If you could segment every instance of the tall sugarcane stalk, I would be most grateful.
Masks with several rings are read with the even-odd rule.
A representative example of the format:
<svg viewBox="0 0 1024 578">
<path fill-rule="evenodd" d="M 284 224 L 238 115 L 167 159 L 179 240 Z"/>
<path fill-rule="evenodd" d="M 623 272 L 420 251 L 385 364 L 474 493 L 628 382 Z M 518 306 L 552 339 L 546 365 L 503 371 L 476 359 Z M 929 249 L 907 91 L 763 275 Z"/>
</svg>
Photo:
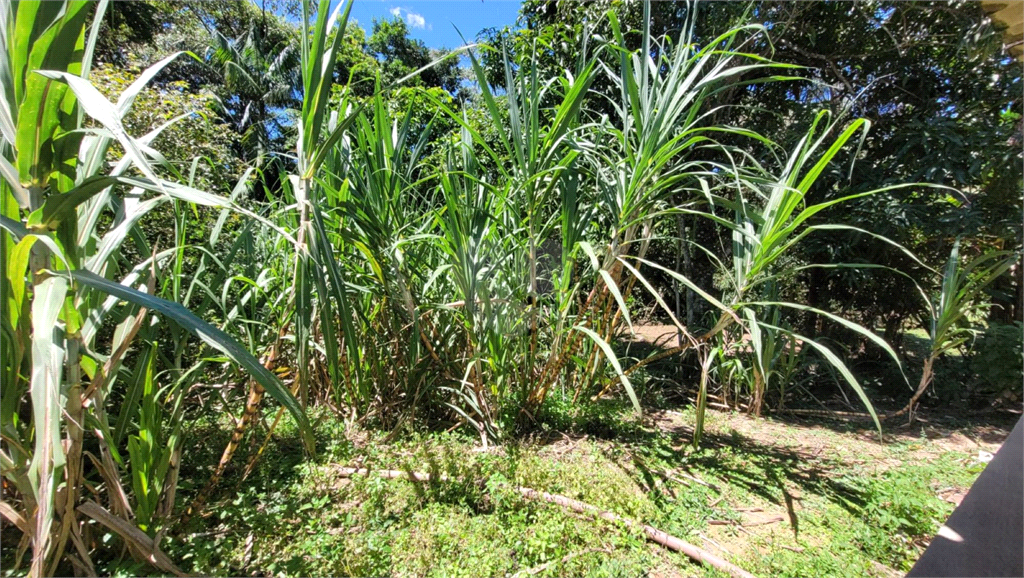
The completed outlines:
<svg viewBox="0 0 1024 578">
<path fill-rule="evenodd" d="M 32 548 L 31 577 L 57 573 L 62 560 L 69 560 L 79 572 L 95 572 L 79 530 L 84 447 L 95 440 L 103 460 L 94 463 L 106 482 L 107 492 L 122 523 L 150 528 L 150 519 L 134 518 L 119 475 L 125 467 L 108 458 L 121 439 L 111 439 L 105 404 L 112 377 L 141 325 L 140 318 L 125 320 L 132 329 L 114 332 L 113 354 L 104 360 L 96 336 L 117 303 L 161 313 L 167 321 L 199 337 L 245 369 L 295 415 L 305 442 L 310 443 L 308 424 L 286 389 L 232 338 L 179 304 L 155 296 L 152 283 L 146 292 L 136 288 L 156 261 L 175 253 L 153 251 L 136 228 L 140 219 L 163 202 L 182 202 L 236 210 L 231 200 L 157 177 L 144 148 L 172 120 L 139 139 L 129 135 L 122 121 L 147 83 L 179 54 L 173 54 L 147 69 L 111 104 L 88 80 L 92 55 L 107 2 L 72 1 L 0 3 L 4 66 L 0 66 L 0 84 L 10 88 L 0 109 L 3 142 L 0 146 L 0 222 L 3 256 L 3 324 L 19 343 L 4 352 L 2 420 L 6 427 L 0 451 L 0 472 L 13 490 L 4 500 L 22 509 L 4 507 L 4 517 L 16 517 Z M 128 467 L 156 486 L 135 487 L 135 500 L 158 501 L 166 478 L 156 479 L 174 445 L 146 454 L 134 454 Z M 125 242 L 149 258 L 120 279 L 109 279 L 118 269 L 113 261 Z M 115 140 L 124 152 L 120 160 L 108 166 L 105 156 Z M 88 114 L 105 132 L 84 135 L 83 121 Z M 31 420 L 16 419 L 12 412 L 25 401 L 31 408 Z M 118 207 L 111 226 L 99 226 L 115 200 Z M 114 434 L 123 436 L 132 404 L 118 413 L 125 418 Z M 137 437 L 128 437 L 129 453 L 135 452 Z M 75 545 L 75 555 L 66 555 L 69 541 Z"/>
</svg>

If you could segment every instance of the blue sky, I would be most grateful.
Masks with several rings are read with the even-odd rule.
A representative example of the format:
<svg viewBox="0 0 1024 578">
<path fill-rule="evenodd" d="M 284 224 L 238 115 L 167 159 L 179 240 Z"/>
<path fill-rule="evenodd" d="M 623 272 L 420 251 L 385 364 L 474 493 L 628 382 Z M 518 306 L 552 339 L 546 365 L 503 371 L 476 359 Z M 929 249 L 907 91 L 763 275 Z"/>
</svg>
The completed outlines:
<svg viewBox="0 0 1024 578">
<path fill-rule="evenodd" d="M 520 0 L 355 0 L 350 17 L 358 21 L 361 27 L 370 32 L 374 18 L 382 19 L 399 16 L 407 22 L 412 37 L 421 40 L 430 48 L 455 48 L 463 44 L 453 25 L 457 27 L 469 42 L 474 41 L 477 33 L 483 29 L 514 24 L 520 5 Z"/>
</svg>

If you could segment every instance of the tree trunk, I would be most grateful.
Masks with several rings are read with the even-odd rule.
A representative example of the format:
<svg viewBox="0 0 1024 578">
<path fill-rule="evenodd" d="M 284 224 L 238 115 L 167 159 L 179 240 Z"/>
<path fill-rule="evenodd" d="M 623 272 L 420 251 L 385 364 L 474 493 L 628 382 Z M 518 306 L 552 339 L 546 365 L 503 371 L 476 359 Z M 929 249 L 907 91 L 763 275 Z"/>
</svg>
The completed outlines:
<svg viewBox="0 0 1024 578">
<path fill-rule="evenodd" d="M 885 317 L 884 340 L 896 349 L 902 349 L 903 325 L 905 320 L 904 316 L 894 312 Z"/>
<path fill-rule="evenodd" d="M 684 240 L 685 230 L 684 216 L 680 214 L 676 216 L 677 226 L 677 240 L 674 270 L 678 272 L 680 269 L 683 251 L 685 244 Z M 673 277 L 672 282 L 675 304 L 675 314 L 677 318 L 682 317 L 681 300 L 681 293 L 678 280 Z M 683 346 L 683 337 L 680 333 L 677 337 L 677 347 Z M 686 324 L 689 326 L 689 319 Z"/>
<path fill-rule="evenodd" d="M 683 274 L 692 281 L 693 277 L 693 271 L 692 256 L 690 242 L 694 235 L 694 227 L 686 225 L 685 220 L 683 223 L 683 235 L 684 239 L 683 248 Z M 695 320 L 695 305 L 696 303 L 693 290 L 688 287 L 685 292 L 686 316 L 686 321 L 687 327 L 692 327 Z"/>
<path fill-rule="evenodd" d="M 807 300 L 807 305 L 810 307 L 821 309 L 820 288 L 825 279 L 823 270 L 819 268 L 810 268 L 809 273 Z M 807 313 L 803 330 L 804 334 L 816 338 L 822 329 L 819 316 L 813 313 Z"/>
</svg>

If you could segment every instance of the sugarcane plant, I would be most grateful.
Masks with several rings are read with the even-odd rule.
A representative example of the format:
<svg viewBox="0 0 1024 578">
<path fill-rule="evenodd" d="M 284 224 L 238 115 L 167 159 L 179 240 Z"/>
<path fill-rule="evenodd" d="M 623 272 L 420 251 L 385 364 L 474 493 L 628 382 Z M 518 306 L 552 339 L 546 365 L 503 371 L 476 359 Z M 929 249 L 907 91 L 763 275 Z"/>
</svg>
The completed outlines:
<svg viewBox="0 0 1024 578">
<path fill-rule="evenodd" d="M 0 469 L 9 489 L 0 513 L 23 531 L 22 553 L 31 546 L 30 576 L 52 575 L 65 556 L 80 573 L 95 575 L 81 536 L 81 512 L 117 530 L 141 559 L 153 559 L 153 523 L 176 448 L 173 427 L 167 440 L 152 435 L 163 421 L 155 401 L 171 384 L 162 385 L 154 364 L 154 344 L 148 344 L 138 376 L 140 414 L 111 424 L 107 400 L 136 334 L 157 315 L 185 330 L 245 370 L 293 414 L 311 450 L 312 441 L 304 413 L 293 395 L 237 341 L 176 302 L 157 297 L 154 281 L 177 248 L 155 251 L 135 228 L 156 207 L 169 202 L 236 209 L 230 199 L 203 192 L 157 175 L 175 172 L 150 145 L 166 124 L 139 138 L 129 135 L 122 122 L 138 94 L 178 53 L 145 70 L 113 103 L 107 100 L 88 80 L 91 58 L 107 2 L 4 2 L 0 3 L 3 55 L 0 59 L 0 137 L 0 214 L 2 271 L 3 338 Z M 80 494 L 85 469 L 84 444 L 98 444 L 100 469 L 114 513 Z M 125 438 L 134 485 L 134 512 L 125 495 L 117 462 L 125 462 L 114 436 L 124 437 L 130 423 L 137 433 Z M 126 243 L 146 259 L 139 263 L 124 263 L 118 255 Z M 110 166 L 106 158 L 116 142 L 123 154 Z M 99 339 L 101 327 L 118 324 L 112 338 Z M 70 541 L 75 552 L 65 552 Z"/>
<path fill-rule="evenodd" d="M 311 0 L 303 0 L 299 31 L 299 45 L 302 101 L 298 114 L 294 172 L 285 176 L 283 205 L 277 205 L 274 230 L 289 240 L 291 271 L 284 293 L 286 318 L 279 324 L 277 334 L 263 360 L 267 370 L 282 368 L 283 349 L 288 342 L 294 343 L 294 378 L 292 391 L 304 409 L 310 397 L 311 368 L 321 363 L 325 368 L 327 386 L 336 402 L 344 401 L 355 413 L 366 404 L 366 384 L 361 375 L 365 347 L 355 329 L 360 318 L 353 305 L 352 287 L 346 277 L 349 272 L 342 264 L 344 245 L 337 246 L 340 230 L 325 227 L 330 220 L 321 209 L 348 195 L 343 154 L 353 130 L 366 129 L 366 124 L 353 128 L 373 100 L 356 101 L 346 85 L 336 86 L 333 67 L 344 38 L 353 0 L 347 0 L 331 10 L 331 0 L 320 0 L 315 7 Z M 244 411 L 213 475 L 185 513 L 184 522 L 201 510 L 233 458 L 246 431 L 255 418 L 266 390 L 259 380 L 252 380 Z M 376 96 L 389 92 L 452 54 L 447 55 L 385 86 L 377 85 Z M 362 387 L 363 395 L 351 396 Z M 402 171 L 403 165 L 391 169 Z"/>
<path fill-rule="evenodd" d="M 712 151 L 719 146 L 709 135 L 730 129 L 708 124 L 713 96 L 748 71 L 776 67 L 771 62 L 735 49 L 732 42 L 744 33 L 760 31 L 756 26 L 734 29 L 698 47 L 691 24 L 676 40 L 652 38 L 646 4 L 641 49 L 629 50 L 614 12 L 607 13 L 614 37 L 581 60 L 574 72 L 557 81 L 564 88 L 549 115 L 539 108 L 555 81 L 538 81 L 536 68 L 529 60 L 519 63 L 515 74 L 505 58 L 508 119 L 507 128 L 479 66 L 473 61 L 492 122 L 496 125 L 510 171 L 501 174 L 525 239 L 526 293 L 530 347 L 525 359 L 525 391 L 520 412 L 528 417 L 542 405 L 549 392 L 559 384 L 571 383 L 577 399 L 589 385 L 601 380 L 607 363 L 637 409 L 640 401 L 610 344 L 623 322 L 632 327 L 626 300 L 638 280 L 660 298 L 639 271 L 650 243 L 654 222 L 670 208 L 670 199 L 679 190 L 697 191 L 699 177 L 713 173 Z M 582 118 L 582 93 L 599 73 L 620 88 L 619 100 L 611 103 L 617 119 Z M 545 284 L 550 286 L 549 295 L 538 294 L 537 246 L 557 231 L 561 248 Z M 474 132 L 476 144 L 489 154 L 494 154 Z M 540 201 L 549 205 L 546 218 Z"/>
<path fill-rule="evenodd" d="M 881 434 L 880 421 L 866 393 L 842 359 L 827 347 L 778 323 L 778 310 L 804 311 L 825 317 L 864 337 L 885 351 L 902 370 L 901 361 L 891 346 L 869 329 L 832 313 L 814 307 L 779 300 L 773 289 L 778 279 L 811 267 L 868 267 L 872 265 L 844 263 L 793 265 L 785 259 L 803 239 L 817 231 L 843 230 L 875 238 L 887 243 L 919 262 L 910 252 L 887 238 L 849 225 L 823 222 L 814 219 L 828 209 L 856 199 L 907 186 L 930 187 L 926 184 L 898 185 L 843 196 L 816 204 L 807 204 L 807 196 L 826 168 L 854 136 L 868 128 L 868 122 L 863 119 L 853 121 L 840 131 L 838 123 L 828 121 L 828 113 L 817 114 L 806 134 L 786 157 L 779 173 L 749 158 L 744 165 L 725 173 L 726 188 L 706 186 L 706 205 L 677 208 L 671 210 L 706 219 L 728 231 L 731 237 L 731 263 L 724 262 L 710 249 L 694 243 L 718 267 L 728 286 L 722 300 L 716 299 L 679 273 L 652 262 L 644 262 L 692 288 L 720 312 L 718 321 L 709 331 L 676 347 L 641 361 L 626 372 L 630 372 L 653 361 L 698 347 L 725 331 L 734 331 L 737 339 L 747 341 L 751 352 L 747 370 L 753 373 L 750 412 L 760 415 L 771 370 L 766 362 L 772 359 L 781 338 L 817 354 L 843 378 L 865 406 Z M 707 406 L 698 403 L 698 414 Z"/>
<path fill-rule="evenodd" d="M 933 378 L 935 362 L 947 353 L 963 346 L 975 338 L 978 332 L 973 319 L 984 309 L 985 301 L 980 298 L 987 287 L 1012 267 L 1021 257 L 1013 251 L 992 251 L 984 253 L 964 263 L 960 253 L 961 240 L 956 238 L 943 271 L 937 294 L 923 296 L 928 307 L 927 314 L 928 349 L 923 363 L 921 377 L 908 404 L 890 417 L 907 414 L 909 421 L 913 422 L 916 405 L 927 390 Z"/>
</svg>

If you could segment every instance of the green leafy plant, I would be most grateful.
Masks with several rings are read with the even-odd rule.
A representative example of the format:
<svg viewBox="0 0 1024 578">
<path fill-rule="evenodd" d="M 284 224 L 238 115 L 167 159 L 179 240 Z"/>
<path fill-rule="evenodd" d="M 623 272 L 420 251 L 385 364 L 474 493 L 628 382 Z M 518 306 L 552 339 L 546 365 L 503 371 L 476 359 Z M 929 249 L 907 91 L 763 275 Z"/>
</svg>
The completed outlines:
<svg viewBox="0 0 1024 578">
<path fill-rule="evenodd" d="M 963 263 L 960 254 L 960 240 L 956 239 L 943 272 L 938 294 L 931 299 L 924 295 L 929 308 L 928 327 L 928 353 L 924 360 L 921 378 L 912 398 L 899 413 L 907 413 L 912 422 L 916 404 L 932 382 L 934 362 L 950 351 L 962 346 L 975 337 L 978 332 L 970 319 L 986 306 L 982 291 L 1019 260 L 1019 255 L 1006 251 L 991 251 Z"/>
<path fill-rule="evenodd" d="M 980 390 L 1008 397 L 1010 402 L 1018 401 L 1022 396 L 1022 387 L 1024 383 L 1022 351 L 1024 351 L 1024 337 L 1021 323 L 1005 324 L 989 322 L 988 326 L 974 342 L 969 366 L 981 381 Z"/>
<path fill-rule="evenodd" d="M 729 231 L 732 239 L 732 262 L 730 267 L 708 249 L 696 244 L 719 268 L 728 285 L 722 302 L 679 273 L 652 262 L 644 263 L 664 272 L 696 292 L 722 313 L 713 328 L 696 338 L 691 337 L 683 344 L 642 361 L 626 373 L 651 362 L 701 345 L 735 324 L 753 352 L 746 366 L 753 380 L 751 412 L 759 416 L 767 383 L 783 335 L 794 345 L 813 351 L 833 367 L 854 390 L 873 418 L 881 433 L 881 426 L 875 411 L 858 381 L 840 357 L 823 345 L 779 324 L 778 310 L 805 311 L 825 317 L 855 332 L 880 347 L 899 365 L 899 358 L 889 345 L 870 330 L 834 314 L 801 304 L 776 300 L 775 280 L 799 270 L 814 267 L 839 268 L 864 265 L 840 263 L 795 266 L 782 259 L 797 243 L 818 230 L 849 230 L 879 238 L 870 232 L 842 224 L 820 224 L 810 220 L 826 209 L 854 199 L 879 193 L 895 187 L 855 194 L 812 205 L 807 204 L 806 195 L 836 155 L 857 132 L 868 127 L 864 119 L 854 121 L 833 140 L 829 137 L 836 125 L 819 128 L 827 114 L 819 113 L 806 134 L 798 143 L 779 174 L 773 174 L 755 162 L 749 169 L 732 168 L 722 186 L 728 197 L 702 183 L 710 207 L 681 207 L 673 210 L 707 219 Z M 734 218 L 729 220 L 718 213 L 716 207 L 733 211 Z"/>
<path fill-rule="evenodd" d="M 4 478 L 16 489 L 20 513 L 11 514 L 32 546 L 31 576 L 53 575 L 69 541 L 80 546 L 78 518 L 86 431 L 98 431 L 109 491 L 121 517 L 133 519 L 110 458 L 119 452 L 103 432 L 110 432 L 105 398 L 134 336 L 147 316 L 140 312 L 109 344 L 96 341 L 101 326 L 112 321 L 114 307 L 123 300 L 139 311 L 158 312 L 244 368 L 290 411 L 308 434 L 308 424 L 298 403 L 277 378 L 231 337 L 180 305 L 137 288 L 168 253 L 155 254 L 134 227 L 154 207 L 174 200 L 197 205 L 231 208 L 230 200 L 157 177 L 155 167 L 162 157 L 148 146 L 160 129 L 138 139 L 128 134 L 122 121 L 142 87 L 179 54 L 169 56 L 146 71 L 111 104 L 87 80 L 105 2 L 100 3 L 91 28 L 85 26 L 94 5 L 87 2 L 67 2 L 2 4 L 5 30 L 0 82 L 6 88 L 0 109 L 2 189 L 0 193 L 3 267 L 3 444 L 0 462 Z M 142 429 L 131 450 L 140 517 L 134 521 L 148 528 L 169 461 L 152 436 L 160 418 L 155 404 L 156 386 L 151 365 L 142 380 Z M 126 242 L 147 258 L 123 273 L 115 255 Z M 125 154 L 111 169 L 106 166 L 106 153 L 115 141 Z M 79 550 L 74 562 L 82 572 L 92 573 L 88 555 Z M 102 227 L 100 216 L 117 207 L 113 226 Z M 87 114 L 103 130 L 84 130 L 83 119 Z M 129 539 L 134 553 L 145 547 Z M 110 355 L 96 352 L 109 345 Z"/>
</svg>

